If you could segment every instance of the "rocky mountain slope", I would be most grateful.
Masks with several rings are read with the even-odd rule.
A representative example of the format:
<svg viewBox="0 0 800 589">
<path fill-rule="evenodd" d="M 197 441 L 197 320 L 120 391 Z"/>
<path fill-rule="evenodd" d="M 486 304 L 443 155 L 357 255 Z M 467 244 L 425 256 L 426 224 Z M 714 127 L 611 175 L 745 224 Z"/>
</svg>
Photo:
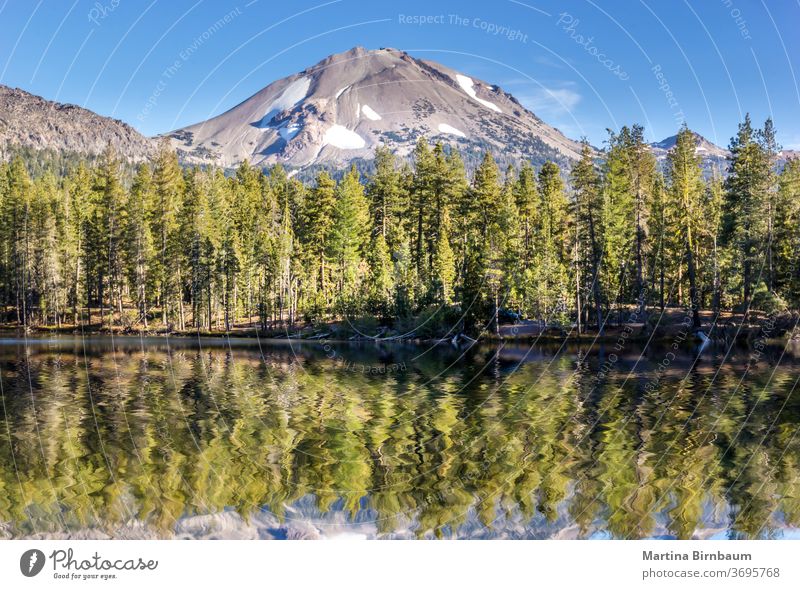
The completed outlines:
<svg viewBox="0 0 800 589">
<path fill-rule="evenodd" d="M 713 170 L 717 170 L 724 174 L 726 172 L 728 163 L 727 159 L 730 154 L 728 150 L 720 147 L 695 132 L 694 134 L 696 141 L 696 153 L 701 157 L 704 173 L 711 174 Z M 656 158 L 660 164 L 665 165 L 668 152 L 674 147 L 677 139 L 677 135 L 673 135 L 659 142 L 652 143 L 651 147 Z"/>
<path fill-rule="evenodd" d="M 84 155 L 99 155 L 110 143 L 120 156 L 132 162 L 142 161 L 154 154 L 157 142 L 140 134 L 131 126 L 120 121 L 102 116 L 78 106 L 50 101 L 22 90 L 0 85 L 0 158 L 13 147 L 21 147 L 59 152 L 72 152 Z"/>
<path fill-rule="evenodd" d="M 299 73 L 274 82 L 230 110 L 215 118 L 169 133 L 184 161 L 191 163 L 210 163 L 230 167 L 246 159 L 257 165 L 280 163 L 292 168 L 301 168 L 317 164 L 342 165 L 359 158 L 370 159 L 377 145 L 386 145 L 401 156 L 409 154 L 420 135 L 457 146 L 468 159 L 490 149 L 502 163 L 517 163 L 525 158 L 540 163 L 548 159 L 564 162 L 577 158 L 581 145 L 545 123 L 499 87 L 468 76 L 431 61 L 417 59 L 396 49 L 365 50 L 360 47 L 334 55 Z"/>
</svg>

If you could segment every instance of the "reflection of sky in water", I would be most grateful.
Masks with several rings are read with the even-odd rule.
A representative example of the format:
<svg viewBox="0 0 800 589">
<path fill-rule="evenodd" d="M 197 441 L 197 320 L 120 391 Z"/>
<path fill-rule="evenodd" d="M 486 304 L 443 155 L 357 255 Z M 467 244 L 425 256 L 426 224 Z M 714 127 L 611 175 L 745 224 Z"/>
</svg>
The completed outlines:
<svg viewBox="0 0 800 589">
<path fill-rule="evenodd" d="M 759 537 L 800 539 L 800 442 L 797 438 L 800 404 L 791 392 L 799 364 L 785 356 L 778 365 L 772 352 L 742 380 L 748 350 L 734 350 L 724 363 L 713 348 L 696 363 L 692 349 L 677 355 L 658 379 L 655 372 L 668 350 L 630 350 L 609 367 L 609 351 L 594 350 L 577 370 L 577 351 L 515 346 L 466 350 L 445 346 L 429 349 L 405 345 L 332 345 L 333 354 L 314 344 L 211 340 L 176 340 L 117 338 L 114 352 L 104 338 L 49 338 L 26 349 L 13 339 L 0 341 L 4 412 L 13 442 L 0 444 L 0 537 L 385 538 L 723 538 Z M 361 368 L 384 368 L 373 375 Z"/>
<path fill-rule="evenodd" d="M 280 519 L 267 510 L 250 513 L 246 518 L 229 508 L 216 513 L 184 517 L 177 522 L 173 530 L 173 537 L 180 539 L 312 539 L 337 540 L 386 539 L 417 539 L 419 526 L 415 518 L 404 518 L 393 531 L 380 533 L 376 524 L 379 514 L 371 509 L 359 510 L 354 517 L 342 510 L 342 501 L 336 502 L 328 512 L 321 512 L 316 507 L 313 496 L 307 496 L 287 508 L 287 517 Z M 609 531 L 600 528 L 584 534 L 566 518 L 560 518 L 551 524 L 542 517 L 527 520 L 521 517 L 499 518 L 489 528 L 480 522 L 474 509 L 469 509 L 465 523 L 454 530 L 447 529 L 441 537 L 453 539 L 573 539 L 606 540 L 615 538 Z M 117 527 L 111 534 L 97 530 L 82 530 L 73 532 L 72 537 L 97 539 L 112 537 L 132 539 L 160 537 L 158 531 L 137 522 Z M 711 540 L 726 540 L 731 537 L 723 522 L 707 522 L 708 526 L 693 538 Z M 772 539 L 800 540 L 800 528 L 787 528 L 776 531 Z M 676 539 L 665 527 L 642 539 Z M 427 533 L 421 537 L 435 538 L 435 534 Z M 67 537 L 57 532 L 50 537 Z"/>
</svg>

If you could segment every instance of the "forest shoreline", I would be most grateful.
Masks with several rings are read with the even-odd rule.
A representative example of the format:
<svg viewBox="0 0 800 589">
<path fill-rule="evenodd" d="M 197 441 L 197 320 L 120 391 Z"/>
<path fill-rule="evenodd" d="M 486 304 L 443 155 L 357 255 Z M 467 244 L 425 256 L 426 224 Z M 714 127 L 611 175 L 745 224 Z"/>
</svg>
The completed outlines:
<svg viewBox="0 0 800 589">
<path fill-rule="evenodd" d="M 684 309 L 669 309 L 655 324 L 608 321 L 601 334 L 596 327 L 584 326 L 580 334 L 573 326 L 540 326 L 535 322 L 501 323 L 499 333 L 489 329 L 472 338 L 454 329 L 424 337 L 410 333 L 402 334 L 383 327 L 374 336 L 359 329 L 360 325 L 346 325 L 340 321 L 301 323 L 264 330 L 254 325 L 237 325 L 228 330 L 188 329 L 181 330 L 157 328 L 135 330 L 120 326 L 96 325 L 29 326 L 26 331 L 16 323 L 0 324 L 0 338 L 24 339 L 28 337 L 84 335 L 98 336 L 149 337 L 189 339 L 196 338 L 224 338 L 280 341 L 295 341 L 304 343 L 339 344 L 370 342 L 408 344 L 438 344 L 467 345 L 490 342 L 539 342 L 543 343 L 568 342 L 688 344 L 701 343 L 707 340 L 721 342 L 784 342 L 800 339 L 800 317 L 795 313 L 788 312 L 772 316 L 753 314 L 745 321 L 742 314 L 721 313 L 716 320 L 705 312 L 699 329 L 692 329 Z"/>
<path fill-rule="evenodd" d="M 706 179 L 695 134 L 684 126 L 663 163 L 649 150 L 640 125 L 611 132 L 601 163 L 587 142 L 569 172 L 548 161 L 538 171 L 528 162 L 503 174 L 488 151 L 470 177 L 458 151 L 420 137 L 409 164 L 384 147 L 375 151 L 374 172 L 363 178 L 354 166 L 338 180 L 321 170 L 313 183 L 304 184 L 277 165 L 265 171 L 243 163 L 233 172 L 181 168 L 177 154 L 166 141 L 153 161 L 127 169 L 110 148 L 92 168 L 85 161 L 59 175 L 19 156 L 0 166 L 0 307 L 5 325 L 46 333 L 62 332 L 274 337 L 333 341 L 365 339 L 438 341 L 527 340 L 658 341 L 773 339 L 782 333 L 775 323 L 794 333 L 800 311 L 800 271 L 796 262 L 800 246 L 800 159 L 787 160 L 781 168 L 771 119 L 757 130 L 746 116 L 732 142 L 727 177 L 718 168 Z"/>
</svg>

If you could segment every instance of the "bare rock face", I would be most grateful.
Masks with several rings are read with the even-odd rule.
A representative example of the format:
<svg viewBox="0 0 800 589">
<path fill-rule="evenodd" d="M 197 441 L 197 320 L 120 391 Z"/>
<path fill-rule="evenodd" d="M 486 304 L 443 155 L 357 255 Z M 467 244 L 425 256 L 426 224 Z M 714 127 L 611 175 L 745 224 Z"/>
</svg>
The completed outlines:
<svg viewBox="0 0 800 589">
<path fill-rule="evenodd" d="M 356 159 L 371 159 L 376 146 L 385 145 L 401 156 L 409 154 L 420 136 L 457 146 L 466 155 L 492 151 L 499 160 L 511 163 L 527 160 L 542 162 L 548 159 L 565 162 L 579 158 L 580 145 L 545 123 L 502 89 L 430 61 L 417 59 L 395 49 L 366 50 L 360 47 L 327 58 L 302 72 L 274 82 L 232 109 L 215 118 L 169 133 L 184 162 L 232 167 L 246 159 L 257 165 L 280 163 L 296 169 L 318 164 L 344 165 Z"/>
<path fill-rule="evenodd" d="M 0 85 L 0 157 L 13 147 L 18 146 L 41 150 L 52 150 L 62 152 L 72 152 L 85 155 L 98 155 L 110 144 L 121 157 L 132 162 L 144 161 L 155 153 L 156 142 L 140 134 L 132 127 L 120 121 L 102 116 L 75 105 L 56 103 L 18 89 Z"/>
</svg>

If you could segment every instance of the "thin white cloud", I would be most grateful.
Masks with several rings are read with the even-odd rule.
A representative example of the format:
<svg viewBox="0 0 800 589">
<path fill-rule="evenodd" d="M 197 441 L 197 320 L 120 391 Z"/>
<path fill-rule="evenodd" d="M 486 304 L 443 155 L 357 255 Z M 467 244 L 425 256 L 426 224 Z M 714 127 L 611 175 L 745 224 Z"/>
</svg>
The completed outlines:
<svg viewBox="0 0 800 589">
<path fill-rule="evenodd" d="M 562 69 L 565 67 L 563 62 L 556 60 L 544 55 L 534 57 L 534 63 L 548 67 L 558 69 Z"/>
<path fill-rule="evenodd" d="M 539 87 L 519 95 L 518 98 L 526 107 L 538 115 L 545 116 L 561 117 L 570 113 L 578 104 L 581 100 L 581 95 L 577 92 L 567 87 L 557 88 Z"/>
</svg>

